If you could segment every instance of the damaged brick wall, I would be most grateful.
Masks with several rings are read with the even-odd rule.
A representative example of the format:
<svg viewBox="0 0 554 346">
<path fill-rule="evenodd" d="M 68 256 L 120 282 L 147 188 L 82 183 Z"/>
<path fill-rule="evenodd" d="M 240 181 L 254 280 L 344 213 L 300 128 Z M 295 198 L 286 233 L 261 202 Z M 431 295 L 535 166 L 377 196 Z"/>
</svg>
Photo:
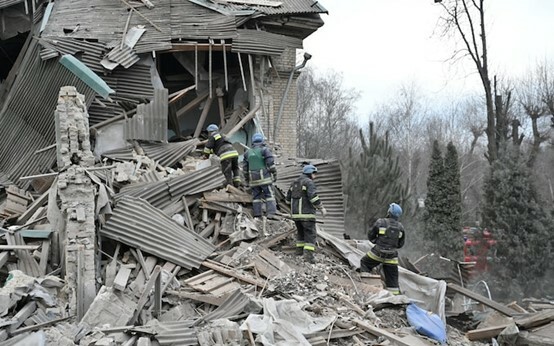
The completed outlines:
<svg viewBox="0 0 554 346">
<path fill-rule="evenodd" d="M 297 157 L 297 131 L 296 127 L 297 113 L 297 80 L 298 74 L 295 74 L 290 86 L 284 106 L 278 130 L 278 138 L 273 140 L 281 145 L 281 153 L 283 157 Z M 270 118 L 271 124 L 275 124 L 275 117 L 278 116 L 279 110 L 291 71 L 294 69 L 296 62 L 296 50 L 292 48 L 287 48 L 279 58 L 274 60 L 276 69 L 279 73 L 279 78 L 274 78 L 271 84 L 271 91 L 273 108 L 270 113 Z M 262 124 L 265 126 L 266 122 L 262 120 Z M 272 129 L 271 134 L 274 134 L 274 129 Z"/>
<path fill-rule="evenodd" d="M 89 177 L 86 173 L 85 168 L 94 166 L 94 157 L 92 153 L 89 139 L 88 116 L 84 99 L 84 95 L 78 93 L 75 87 L 62 87 L 59 94 L 58 104 L 55 112 L 58 166 L 61 172 L 58 179 L 58 191 L 61 201 L 61 209 L 65 218 L 66 226 L 66 233 L 64 241 L 65 251 L 65 275 L 70 312 L 80 319 L 88 308 L 96 295 L 96 287 L 95 246 L 96 242 L 94 218 L 95 198 L 94 188 Z"/>
</svg>

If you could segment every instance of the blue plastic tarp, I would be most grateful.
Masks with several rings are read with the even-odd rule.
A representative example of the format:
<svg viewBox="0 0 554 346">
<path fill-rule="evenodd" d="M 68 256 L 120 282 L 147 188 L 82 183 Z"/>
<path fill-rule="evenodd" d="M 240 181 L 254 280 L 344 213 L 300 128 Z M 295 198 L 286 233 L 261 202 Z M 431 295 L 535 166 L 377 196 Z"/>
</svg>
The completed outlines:
<svg viewBox="0 0 554 346">
<path fill-rule="evenodd" d="M 406 311 L 408 322 L 418 333 L 426 336 L 440 342 L 441 344 L 445 344 L 447 340 L 446 331 L 446 326 L 438 315 L 420 308 L 415 303 L 410 303 L 407 307 Z"/>
</svg>

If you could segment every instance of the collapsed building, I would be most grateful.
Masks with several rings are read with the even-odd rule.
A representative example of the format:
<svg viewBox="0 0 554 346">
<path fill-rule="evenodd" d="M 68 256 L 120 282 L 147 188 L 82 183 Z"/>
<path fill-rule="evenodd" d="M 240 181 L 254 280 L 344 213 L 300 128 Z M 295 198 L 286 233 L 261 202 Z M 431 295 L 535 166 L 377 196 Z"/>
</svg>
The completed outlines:
<svg viewBox="0 0 554 346">
<path fill-rule="evenodd" d="M 294 229 L 281 195 L 298 175 L 303 159 L 292 159 L 295 155 L 295 81 L 310 55 L 295 59 L 303 40 L 324 24 L 319 15 L 327 12 L 320 3 L 310 0 L 139 0 L 58 0 L 54 2 L 2 0 L 1 45 L 9 63 L 2 65 L 0 145 L 0 279 L 5 283 L 0 290 L 0 345 L 34 344 L 83 345 L 232 345 L 251 344 L 347 345 L 358 344 L 432 345 L 437 343 L 409 329 L 406 306 L 414 302 L 439 317 L 443 323 L 455 313 L 444 308 L 456 292 L 505 316 L 488 318 L 488 325 L 463 335 L 458 329 L 448 326 L 449 344 L 464 345 L 503 334 L 523 340 L 545 340 L 553 318 L 550 302 L 534 301 L 525 309 L 514 303 L 507 307 L 463 288 L 463 280 L 426 277 L 407 261 L 399 274 L 404 296 L 392 296 L 382 287 L 379 275 L 361 276 L 358 262 L 371 243 L 344 240 L 344 204 L 339 163 L 311 159 L 318 168 L 318 188 L 329 214 L 318 225 L 318 252 L 313 266 L 293 255 Z M 241 152 L 250 145 L 251 133 L 262 131 L 279 157 L 277 191 L 281 220 L 252 219 L 252 197 L 244 190 L 226 186 L 216 159 L 202 160 L 198 152 L 205 139 L 204 127 L 215 122 Z M 459 330 L 477 329 L 474 324 Z"/>
</svg>

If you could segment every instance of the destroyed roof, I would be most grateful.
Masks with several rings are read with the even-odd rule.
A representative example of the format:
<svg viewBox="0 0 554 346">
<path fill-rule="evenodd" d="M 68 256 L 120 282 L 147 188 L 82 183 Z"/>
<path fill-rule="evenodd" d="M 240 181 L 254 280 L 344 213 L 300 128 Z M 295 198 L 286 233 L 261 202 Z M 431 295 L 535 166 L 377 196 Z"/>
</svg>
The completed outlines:
<svg viewBox="0 0 554 346">
<path fill-rule="evenodd" d="M 256 1 L 238 0 L 234 1 L 228 0 L 219 1 L 201 0 L 190 0 L 193 2 L 211 8 L 218 5 L 225 8 L 226 10 L 235 12 L 252 10 L 261 13 L 268 15 L 291 14 L 312 14 L 327 13 L 327 11 L 318 1 L 310 0 L 272 0 Z M 263 3 L 267 4 L 266 6 L 260 5 L 256 5 L 255 3 L 263 4 Z"/>
</svg>

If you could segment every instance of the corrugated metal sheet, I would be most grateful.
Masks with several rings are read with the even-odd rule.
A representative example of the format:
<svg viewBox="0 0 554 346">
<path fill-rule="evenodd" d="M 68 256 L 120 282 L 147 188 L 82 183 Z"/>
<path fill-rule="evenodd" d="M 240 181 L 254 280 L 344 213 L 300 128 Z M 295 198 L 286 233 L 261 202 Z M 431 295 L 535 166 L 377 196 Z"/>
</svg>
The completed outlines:
<svg viewBox="0 0 554 346">
<path fill-rule="evenodd" d="M 62 54 L 69 54 L 76 57 L 93 71 L 103 73 L 105 70 L 100 62 L 107 50 L 104 44 L 69 38 L 43 39 L 39 39 L 40 44 L 45 48 L 57 51 Z"/>
<path fill-rule="evenodd" d="M 297 38 L 290 37 L 258 30 L 239 29 L 241 30 L 237 30 L 237 36 L 232 43 L 232 51 L 243 53 L 269 55 L 281 55 L 286 47 L 297 48 L 302 48 L 302 40 Z"/>
<path fill-rule="evenodd" d="M 260 13 L 268 15 L 291 14 L 306 14 L 329 13 L 318 1 L 312 0 L 279 0 L 283 3 L 280 7 L 263 6 L 259 6 L 239 4 L 234 4 L 230 3 L 226 5 L 229 11 L 255 10 Z M 208 3 L 210 2 L 207 0 L 199 0 Z"/>
<path fill-rule="evenodd" d="M 147 156 L 154 160 L 159 162 L 162 166 L 172 166 L 189 154 L 195 150 L 199 141 L 195 139 L 184 141 L 185 142 L 167 143 L 142 143 L 140 144 Z"/>
<path fill-rule="evenodd" d="M 89 118 L 89 125 L 94 125 L 106 120 L 124 113 L 123 108 L 116 102 L 121 101 L 121 98 L 116 96 L 112 96 L 114 103 L 103 100 L 99 102 L 96 101 L 91 104 L 88 110 Z"/>
<path fill-rule="evenodd" d="M 24 2 L 26 0 L 0 0 L 0 9 L 3 8 L 9 7 L 14 5 L 20 3 Z"/>
<path fill-rule="evenodd" d="M 0 113 L 0 170 L 8 175 L 9 179 L 22 187 L 27 187 L 31 181 L 19 182 L 19 177 L 43 173 L 47 171 L 55 161 L 56 150 L 49 150 L 35 155 L 34 152 L 55 143 L 55 128 L 54 113 L 57 103 L 59 90 L 62 86 L 71 85 L 75 86 L 80 93 L 84 94 L 87 105 L 91 103 L 95 96 L 95 92 L 68 70 L 58 63 L 57 59 L 42 61 L 39 54 L 40 46 L 36 40 L 32 40 L 19 68 L 19 74 L 10 91 Z"/>
<path fill-rule="evenodd" d="M 156 89 L 154 92 L 154 99 L 148 104 L 139 104 L 135 115 L 128 119 L 126 119 L 125 126 L 125 137 L 127 140 L 132 139 L 138 140 L 167 141 L 168 113 L 168 89 Z"/>
<path fill-rule="evenodd" d="M 143 199 L 126 196 L 118 201 L 114 209 L 113 214 L 106 224 L 100 231 L 101 235 L 142 250 L 150 254 L 181 266 L 188 269 L 199 268 L 202 262 L 215 250 L 215 246 L 205 239 L 194 232 L 185 228 Z"/>
<path fill-rule="evenodd" d="M 219 166 L 211 166 L 204 169 L 192 172 L 164 181 L 145 184 L 136 184 L 130 185 L 121 189 L 119 194 L 115 196 L 116 201 L 126 196 L 130 196 L 142 198 L 146 200 L 156 208 L 163 209 L 178 200 L 184 195 L 186 196 L 212 190 L 221 187 L 225 181 L 224 177 Z"/>
<path fill-rule="evenodd" d="M 122 38 L 128 14 L 128 8 L 122 1 L 104 0 L 56 0 L 49 22 L 42 34 L 43 37 L 67 37 L 85 39 L 96 39 L 103 43 Z M 157 0 L 153 9 L 140 8 L 139 11 L 159 28 L 161 32 L 156 29 L 146 20 L 136 14 L 131 17 L 130 26 L 143 25 L 147 30 L 134 48 L 137 53 L 148 52 L 154 50 L 161 50 L 171 48 L 170 8 L 171 0 Z M 72 29 L 79 27 L 73 33 L 65 34 L 64 29 Z"/>
<path fill-rule="evenodd" d="M 244 309 L 250 302 L 250 298 L 239 289 L 238 289 L 230 295 L 221 306 L 220 306 L 215 310 L 200 318 L 199 321 L 209 321 L 224 318 L 228 318 L 240 314 Z"/>
<path fill-rule="evenodd" d="M 150 66 L 147 66 L 139 64 L 135 64 L 127 70 L 119 66 L 114 69 L 110 75 L 103 76 L 103 78 L 110 87 L 116 91 L 116 95 L 122 98 L 127 98 L 133 100 L 144 98 L 149 100 L 153 99 L 154 89 L 152 85 L 152 79 L 150 70 Z"/>
<path fill-rule="evenodd" d="M 203 7 L 194 4 L 187 0 L 172 0 L 171 7 L 171 34 L 174 39 L 206 39 L 210 38 L 215 39 L 226 39 L 236 37 L 236 28 L 235 17 L 231 15 L 225 15 Z"/>
<path fill-rule="evenodd" d="M 153 160 L 159 162 L 161 166 L 171 167 L 186 156 L 196 149 L 196 145 L 200 142 L 196 139 L 192 139 L 184 142 L 166 143 L 151 143 L 139 142 L 146 155 Z M 107 157 L 116 160 L 130 161 L 134 159 L 133 154 L 133 147 L 127 147 L 109 151 L 102 154 L 103 157 Z"/>
<path fill-rule="evenodd" d="M 131 161 L 134 159 L 133 152 L 133 147 L 129 146 L 129 147 L 115 149 L 102 153 L 102 157 L 106 157 L 112 159 L 112 160 L 125 161 Z"/>
<path fill-rule="evenodd" d="M 120 46 L 114 48 L 107 54 L 107 58 L 111 61 L 118 63 L 125 68 L 128 68 L 140 60 L 140 59 L 133 49 L 125 45 L 122 49 Z"/>
<path fill-rule="evenodd" d="M 196 336 L 196 332 L 192 325 L 193 321 L 173 321 L 169 322 L 165 322 L 159 323 L 156 327 L 157 334 L 154 336 L 158 341 L 160 345 L 198 345 L 198 340 Z"/>
<path fill-rule="evenodd" d="M 328 213 L 324 220 L 324 225 L 319 225 L 327 232 L 342 239 L 345 230 L 344 221 L 345 216 L 344 199 L 342 188 L 342 175 L 340 165 L 337 161 L 316 163 L 312 162 L 318 169 L 317 176 L 315 182 L 317 187 L 317 191 L 320 198 Z M 301 165 L 289 167 L 278 168 L 278 180 L 276 184 L 278 188 L 286 194 L 292 182 L 300 176 L 301 172 Z"/>
</svg>

